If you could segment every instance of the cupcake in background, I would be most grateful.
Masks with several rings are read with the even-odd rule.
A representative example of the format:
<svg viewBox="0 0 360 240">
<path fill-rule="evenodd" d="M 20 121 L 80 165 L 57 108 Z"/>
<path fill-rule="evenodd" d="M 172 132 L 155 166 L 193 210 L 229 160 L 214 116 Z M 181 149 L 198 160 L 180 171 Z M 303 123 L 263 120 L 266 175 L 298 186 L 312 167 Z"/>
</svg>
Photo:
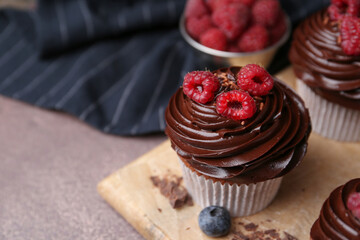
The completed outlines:
<svg viewBox="0 0 360 240">
<path fill-rule="evenodd" d="M 294 33 L 292 45 L 289 56 L 292 63 L 297 79 L 298 92 L 309 109 L 312 121 L 314 131 L 325 137 L 340 141 L 360 141 L 360 22 L 360 0 L 333 0 L 330 7 L 314 14 L 301 23 Z"/>
<path fill-rule="evenodd" d="M 351 240 L 360 240 L 360 178 L 352 180 L 341 186 L 340 186 L 333 191 L 323 205 L 319 217 L 312 226 L 310 235 L 312 240 L 344 240 L 342 239 Z"/>
<path fill-rule="evenodd" d="M 172 97 L 166 110 L 165 117 L 167 126 L 165 131 L 171 142 L 173 149 L 177 152 L 183 172 L 184 181 L 195 202 L 203 207 L 214 205 L 226 207 L 234 218 L 253 214 L 267 207 L 275 196 L 282 181 L 282 177 L 298 165 L 306 153 L 308 136 L 311 130 L 310 118 L 308 112 L 299 96 L 287 86 L 275 79 L 260 66 L 252 64 L 242 67 L 223 68 L 212 72 L 206 71 L 198 71 L 190 72 L 185 76 L 183 86 Z"/>
</svg>

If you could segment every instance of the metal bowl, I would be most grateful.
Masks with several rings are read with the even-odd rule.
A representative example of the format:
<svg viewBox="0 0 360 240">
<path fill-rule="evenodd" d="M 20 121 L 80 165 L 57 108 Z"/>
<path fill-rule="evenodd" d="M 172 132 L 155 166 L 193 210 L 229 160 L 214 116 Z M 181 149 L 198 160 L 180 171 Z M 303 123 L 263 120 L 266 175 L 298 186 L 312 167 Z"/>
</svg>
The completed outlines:
<svg viewBox="0 0 360 240">
<path fill-rule="evenodd" d="M 180 26 L 179 24 L 181 34 L 187 43 L 191 46 L 196 50 L 197 54 L 207 65 L 217 67 L 240 66 L 244 66 L 250 63 L 255 63 L 260 65 L 266 68 L 269 66 L 277 50 L 286 42 L 290 35 L 291 29 L 291 23 L 287 15 L 286 17 L 287 31 L 281 39 L 277 43 L 262 50 L 254 52 L 248 52 L 244 53 L 220 51 L 205 46 L 194 40 L 187 32 L 185 26 L 185 18 L 184 13 L 180 20 Z"/>
</svg>

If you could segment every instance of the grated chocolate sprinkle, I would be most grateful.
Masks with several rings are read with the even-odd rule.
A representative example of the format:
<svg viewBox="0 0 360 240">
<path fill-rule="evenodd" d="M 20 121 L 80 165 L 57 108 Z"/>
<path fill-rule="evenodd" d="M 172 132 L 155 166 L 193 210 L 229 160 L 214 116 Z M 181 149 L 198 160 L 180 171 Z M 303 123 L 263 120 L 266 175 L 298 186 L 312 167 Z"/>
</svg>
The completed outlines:
<svg viewBox="0 0 360 240">
<path fill-rule="evenodd" d="M 168 198 L 170 203 L 173 208 L 180 208 L 187 205 L 188 206 L 192 206 L 193 202 L 191 197 L 183 186 L 181 186 L 182 177 L 177 177 L 176 175 L 172 175 L 170 176 L 166 176 L 162 179 L 157 176 L 151 176 L 150 178 L 154 186 L 155 186 L 160 189 L 160 193 L 167 198 Z M 161 212 L 160 210 L 158 209 Z"/>
</svg>

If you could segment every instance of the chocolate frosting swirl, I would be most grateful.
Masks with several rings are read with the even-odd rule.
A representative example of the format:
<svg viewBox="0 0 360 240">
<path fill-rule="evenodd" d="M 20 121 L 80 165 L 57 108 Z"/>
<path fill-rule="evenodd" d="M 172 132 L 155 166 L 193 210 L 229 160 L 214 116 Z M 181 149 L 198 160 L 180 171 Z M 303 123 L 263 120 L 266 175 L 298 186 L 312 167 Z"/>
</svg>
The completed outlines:
<svg viewBox="0 0 360 240">
<path fill-rule="evenodd" d="M 188 98 L 181 88 L 173 95 L 166 110 L 165 117 L 167 123 L 166 132 L 171 141 L 173 148 L 188 165 L 196 171 L 206 176 L 219 179 L 236 180 L 240 179 L 245 181 L 256 182 L 278 177 L 283 175 L 295 167 L 304 156 L 307 148 L 307 141 L 311 128 L 309 114 L 300 97 L 289 88 L 275 79 L 273 88 L 268 95 L 254 98 L 258 109 L 253 117 L 244 121 L 240 122 L 219 115 L 216 110 L 215 101 L 207 104 L 200 104 Z M 241 67 L 232 67 L 218 70 L 214 72 L 217 76 L 225 75 L 230 81 L 237 82 L 236 76 Z M 230 89 L 222 87 L 219 94 Z"/>
<path fill-rule="evenodd" d="M 350 194 L 356 192 L 360 192 L 360 178 L 352 180 L 341 186 L 335 189 L 330 195 L 323 205 L 319 217 L 315 222 L 311 229 L 311 236 L 312 240 L 323 240 L 327 239 L 336 240 L 360 240 L 360 219 L 357 219 L 347 207 L 346 203 L 348 198 Z"/>
<path fill-rule="evenodd" d="M 329 20 L 327 10 L 325 9 L 314 14 L 301 23 L 295 31 L 289 57 L 293 65 L 296 76 L 302 80 L 318 94 L 328 100 L 339 104 L 349 108 L 360 110 L 360 56 L 350 56 L 345 54 L 338 42 L 340 35 L 338 24 Z"/>
</svg>

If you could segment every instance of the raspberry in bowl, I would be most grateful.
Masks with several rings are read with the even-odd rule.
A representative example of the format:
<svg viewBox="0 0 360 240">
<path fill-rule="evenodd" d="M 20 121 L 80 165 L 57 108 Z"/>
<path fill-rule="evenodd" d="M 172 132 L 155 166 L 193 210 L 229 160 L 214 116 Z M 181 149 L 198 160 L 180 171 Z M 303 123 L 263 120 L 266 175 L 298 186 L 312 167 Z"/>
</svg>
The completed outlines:
<svg viewBox="0 0 360 240">
<path fill-rule="evenodd" d="M 214 66 L 219 66 L 244 65 L 255 62 L 263 66 L 267 67 L 270 63 L 279 47 L 284 44 L 289 37 L 291 26 L 289 19 L 282 10 L 278 0 L 188 0 L 184 13 L 180 21 L 180 32 L 187 43 L 195 49 L 198 54 L 206 64 Z"/>
<path fill-rule="evenodd" d="M 171 142 L 172 147 L 177 153 L 183 172 L 183 177 L 188 190 L 196 203 L 203 207 L 214 205 L 226 208 L 233 217 L 247 216 L 262 210 L 273 200 L 282 181 L 282 177 L 298 165 L 305 155 L 307 147 L 307 142 L 311 129 L 311 125 L 308 112 L 299 96 L 288 87 L 270 75 L 264 68 L 254 64 L 250 64 L 243 67 L 233 67 L 223 68 L 213 71 L 198 71 L 190 72 L 185 76 L 183 86 L 177 90 L 170 100 L 165 115 L 167 125 L 165 131 Z"/>
</svg>

